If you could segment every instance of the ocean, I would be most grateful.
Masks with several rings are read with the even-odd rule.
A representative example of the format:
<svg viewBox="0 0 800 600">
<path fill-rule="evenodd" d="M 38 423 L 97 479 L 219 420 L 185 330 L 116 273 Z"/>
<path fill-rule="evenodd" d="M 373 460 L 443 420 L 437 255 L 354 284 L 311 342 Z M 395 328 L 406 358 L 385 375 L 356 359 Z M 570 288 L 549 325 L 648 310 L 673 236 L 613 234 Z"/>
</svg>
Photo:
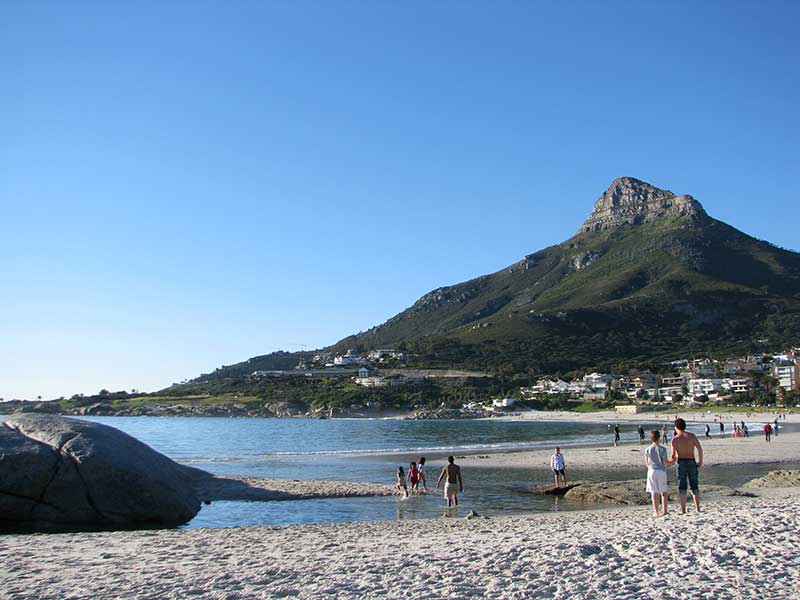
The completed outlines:
<svg viewBox="0 0 800 600">
<path fill-rule="evenodd" d="M 311 419 L 212 418 L 184 417 L 86 417 L 124 431 L 175 460 L 216 474 L 299 479 L 321 479 L 394 484 L 396 468 L 425 455 L 428 461 L 428 478 L 432 488 L 447 454 L 484 453 L 508 450 L 578 445 L 612 444 L 613 436 L 608 423 L 548 421 L 344 419 L 317 420 Z M 431 494 L 405 499 L 393 497 L 345 498 L 267 502 L 216 501 L 206 506 L 185 528 L 291 524 L 438 517 L 444 513 L 442 498 L 435 490 Z M 464 471 L 465 490 L 458 515 L 473 510 L 486 516 L 536 511 L 579 510 L 593 507 L 561 499 L 531 494 L 528 487 L 553 482 L 548 464 L 532 464 L 528 467 L 495 469 L 471 466 Z M 620 423 L 622 441 L 637 441 L 637 423 Z M 644 478 L 643 469 L 616 469 L 611 476 L 617 479 Z M 727 474 L 704 468 L 704 480 L 731 480 Z M 593 474 L 573 469 L 568 472 L 571 479 L 589 478 Z M 662 422 L 643 423 L 646 430 L 662 426 Z M 703 426 L 694 424 L 689 428 L 700 435 Z"/>
</svg>

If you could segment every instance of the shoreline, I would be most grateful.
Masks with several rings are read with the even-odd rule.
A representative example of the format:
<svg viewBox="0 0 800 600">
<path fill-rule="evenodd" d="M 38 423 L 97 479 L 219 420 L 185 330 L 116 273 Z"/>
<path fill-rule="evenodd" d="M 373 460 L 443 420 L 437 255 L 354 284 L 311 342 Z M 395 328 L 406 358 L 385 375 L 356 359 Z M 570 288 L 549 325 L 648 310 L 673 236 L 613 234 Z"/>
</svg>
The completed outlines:
<svg viewBox="0 0 800 600">
<path fill-rule="evenodd" d="M 706 409 L 679 407 L 662 408 L 633 414 L 607 410 L 585 412 L 558 410 L 539 410 L 527 409 L 516 411 L 491 412 L 483 411 L 479 414 L 474 411 L 460 412 L 465 409 L 448 409 L 442 415 L 431 411 L 428 417 L 410 409 L 387 409 L 345 412 L 329 416 L 323 413 L 280 415 L 258 413 L 228 405 L 212 406 L 187 404 L 183 405 L 162 405 L 155 404 L 129 409 L 114 409 L 110 407 L 107 412 L 88 412 L 81 410 L 24 410 L 0 415 L 2 417 L 18 412 L 38 414 L 44 413 L 70 417 L 144 417 L 213 418 L 240 419 L 245 418 L 307 420 L 402 420 L 426 421 L 433 420 L 542 421 L 610 422 L 633 422 L 674 419 L 675 413 L 683 416 L 687 422 L 714 422 L 719 415 L 724 422 L 747 420 L 773 420 L 779 413 L 788 417 L 780 423 L 800 423 L 800 413 L 793 408 L 785 408 L 770 410 L 749 411 L 737 406 L 723 406 Z"/>
</svg>

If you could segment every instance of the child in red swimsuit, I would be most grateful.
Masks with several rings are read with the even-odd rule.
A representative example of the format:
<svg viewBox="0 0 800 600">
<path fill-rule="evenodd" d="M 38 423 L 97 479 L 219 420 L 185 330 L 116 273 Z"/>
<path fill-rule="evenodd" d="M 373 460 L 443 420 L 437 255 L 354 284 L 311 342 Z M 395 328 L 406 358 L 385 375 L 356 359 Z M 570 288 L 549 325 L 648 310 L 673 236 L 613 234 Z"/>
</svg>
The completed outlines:
<svg viewBox="0 0 800 600">
<path fill-rule="evenodd" d="M 417 464 L 418 463 L 411 461 L 408 473 L 409 481 L 411 485 L 411 493 L 419 495 L 419 489 L 420 473 Z"/>
</svg>

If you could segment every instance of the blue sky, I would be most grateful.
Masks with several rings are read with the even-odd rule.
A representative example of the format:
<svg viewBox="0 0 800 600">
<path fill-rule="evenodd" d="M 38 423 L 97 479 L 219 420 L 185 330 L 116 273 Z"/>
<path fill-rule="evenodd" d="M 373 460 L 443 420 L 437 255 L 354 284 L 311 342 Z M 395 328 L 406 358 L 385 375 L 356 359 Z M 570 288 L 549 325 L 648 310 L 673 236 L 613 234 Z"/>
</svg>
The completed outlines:
<svg viewBox="0 0 800 600">
<path fill-rule="evenodd" d="M 796 34 L 800 5 L 794 2 L 326 2 L 97 2 L 7 2 L 0 4 L 0 224 L 0 397 L 53 397 L 108 388 L 152 390 L 270 350 L 323 346 L 387 319 L 431 289 L 497 270 L 574 232 L 613 178 L 627 174 L 699 199 L 712 215 L 762 239 L 797 249 L 798 120 L 800 43 Z"/>
</svg>

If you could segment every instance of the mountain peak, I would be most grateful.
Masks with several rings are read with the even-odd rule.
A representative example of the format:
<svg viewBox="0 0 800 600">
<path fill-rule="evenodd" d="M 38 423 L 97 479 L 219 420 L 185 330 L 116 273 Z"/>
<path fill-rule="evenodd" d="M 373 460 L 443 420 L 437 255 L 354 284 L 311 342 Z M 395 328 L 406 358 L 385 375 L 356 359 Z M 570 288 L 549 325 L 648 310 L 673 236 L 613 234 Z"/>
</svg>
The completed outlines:
<svg viewBox="0 0 800 600">
<path fill-rule="evenodd" d="M 616 229 L 626 225 L 634 225 L 652 222 L 663 218 L 687 216 L 705 216 L 705 212 L 701 204 L 689 195 L 676 195 L 668 190 L 663 190 L 632 177 L 621 177 L 614 180 L 609 187 L 597 200 L 592 213 L 580 228 L 581 233 Z"/>
</svg>

